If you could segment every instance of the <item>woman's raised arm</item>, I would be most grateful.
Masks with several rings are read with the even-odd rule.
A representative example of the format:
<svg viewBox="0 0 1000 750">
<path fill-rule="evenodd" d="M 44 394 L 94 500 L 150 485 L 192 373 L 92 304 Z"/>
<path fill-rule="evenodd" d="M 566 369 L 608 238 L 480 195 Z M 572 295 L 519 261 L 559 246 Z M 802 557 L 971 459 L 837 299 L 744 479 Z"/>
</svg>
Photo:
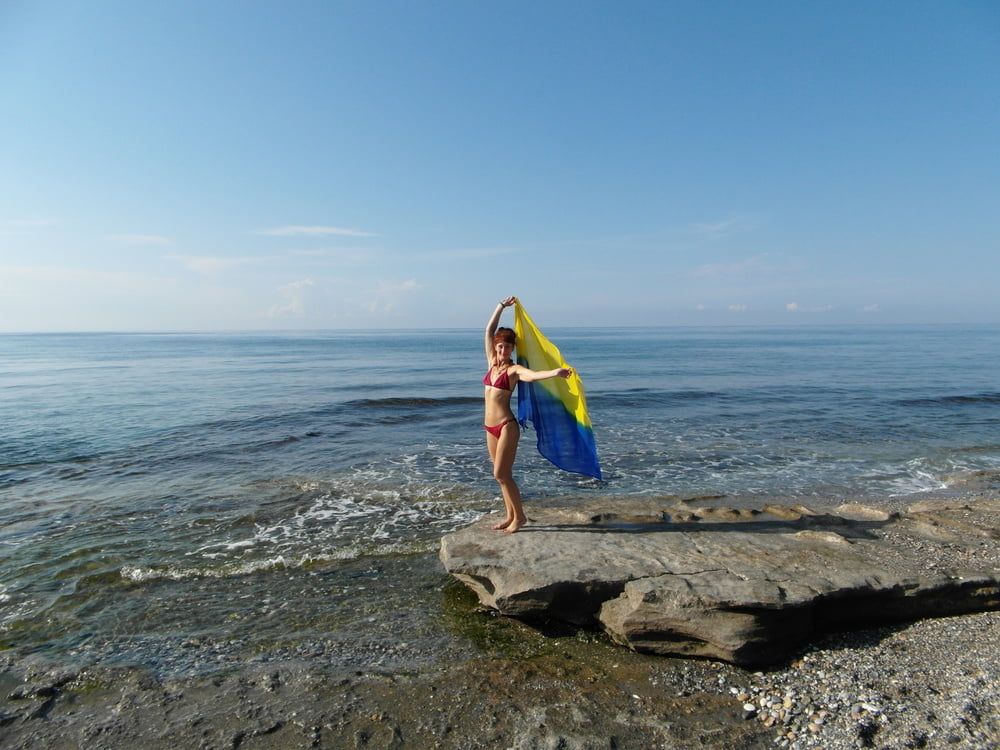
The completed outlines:
<svg viewBox="0 0 1000 750">
<path fill-rule="evenodd" d="M 503 309 L 516 303 L 516 297 L 512 296 L 508 297 L 500 301 L 491 316 L 486 326 L 484 340 L 485 355 L 489 366 L 493 365 L 495 356 L 493 342 L 493 337 L 496 332 Z"/>
</svg>

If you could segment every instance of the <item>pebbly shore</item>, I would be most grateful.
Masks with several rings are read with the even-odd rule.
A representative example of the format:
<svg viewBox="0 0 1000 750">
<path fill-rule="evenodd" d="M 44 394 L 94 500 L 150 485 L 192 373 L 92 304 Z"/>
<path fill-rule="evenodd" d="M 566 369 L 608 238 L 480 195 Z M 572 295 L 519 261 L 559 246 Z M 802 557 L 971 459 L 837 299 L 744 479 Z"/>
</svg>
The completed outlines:
<svg viewBox="0 0 1000 750">
<path fill-rule="evenodd" d="M 748 685 L 730 686 L 729 691 L 743 707 L 746 715 L 772 730 L 776 747 L 841 749 L 862 747 L 883 748 L 992 748 L 1000 744 L 1000 613 L 992 612 L 953 618 L 928 620 L 894 628 L 832 635 L 781 670 L 752 673 Z"/>
<path fill-rule="evenodd" d="M 1000 746 L 1000 613 L 992 612 L 828 636 L 782 669 L 753 673 L 719 662 L 665 659 L 626 652 L 586 633 L 553 637 L 484 613 L 490 655 L 411 673 L 359 672 L 336 676 L 307 661 L 261 665 L 208 678 L 159 680 L 143 670 L 91 667 L 79 670 L 3 663 L 5 699 L 0 710 L 0 744 L 12 748 L 90 747 L 305 748 L 733 748 L 949 748 L 979 750 Z"/>
</svg>

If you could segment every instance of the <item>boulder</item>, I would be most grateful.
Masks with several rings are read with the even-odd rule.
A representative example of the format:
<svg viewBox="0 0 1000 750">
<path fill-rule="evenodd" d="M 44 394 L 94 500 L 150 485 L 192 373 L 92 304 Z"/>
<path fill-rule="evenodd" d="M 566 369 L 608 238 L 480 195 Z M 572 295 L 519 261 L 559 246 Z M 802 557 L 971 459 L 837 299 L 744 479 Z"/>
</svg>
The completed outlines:
<svg viewBox="0 0 1000 750">
<path fill-rule="evenodd" d="M 703 507 L 679 500 L 616 500 L 532 511 L 530 523 L 511 536 L 489 529 L 495 518 L 486 518 L 442 538 L 441 557 L 447 571 L 472 589 L 484 605 L 528 621 L 561 621 L 583 626 L 602 626 L 615 641 L 641 652 L 714 658 L 755 667 L 785 659 L 816 633 L 826 630 L 1000 608 L 1000 574 L 990 541 L 997 536 L 1000 500 L 921 505 L 900 514 L 856 503 L 846 503 L 833 510 L 816 510 L 800 504 L 770 504 L 762 510 L 713 506 Z"/>
</svg>

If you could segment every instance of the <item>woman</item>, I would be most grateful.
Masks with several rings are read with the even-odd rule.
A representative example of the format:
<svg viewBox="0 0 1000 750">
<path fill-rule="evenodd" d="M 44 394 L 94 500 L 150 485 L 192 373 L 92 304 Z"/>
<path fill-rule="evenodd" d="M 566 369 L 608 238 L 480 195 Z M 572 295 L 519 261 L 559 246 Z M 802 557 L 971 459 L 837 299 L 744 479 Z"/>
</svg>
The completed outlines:
<svg viewBox="0 0 1000 750">
<path fill-rule="evenodd" d="M 500 302 L 487 323 L 484 341 L 486 359 L 489 368 L 483 380 L 485 388 L 485 417 L 484 426 L 489 453 L 493 464 L 493 473 L 501 489 L 506 511 L 504 520 L 491 528 L 509 533 L 516 533 L 527 520 L 522 507 L 520 491 L 511 474 L 520 435 L 519 425 L 511 409 L 510 400 L 514 389 L 519 381 L 531 382 L 556 377 L 568 378 L 572 371 L 566 367 L 545 371 L 534 371 L 513 362 L 512 355 L 515 345 L 515 332 L 509 328 L 497 328 L 503 309 L 516 303 L 516 297 L 510 296 Z"/>
</svg>

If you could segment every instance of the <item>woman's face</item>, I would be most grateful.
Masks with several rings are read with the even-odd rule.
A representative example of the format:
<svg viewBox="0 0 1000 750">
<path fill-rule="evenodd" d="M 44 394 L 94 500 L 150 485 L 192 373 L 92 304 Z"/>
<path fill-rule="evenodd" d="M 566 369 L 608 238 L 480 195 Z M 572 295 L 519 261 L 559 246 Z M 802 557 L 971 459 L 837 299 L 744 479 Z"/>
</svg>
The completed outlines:
<svg viewBox="0 0 1000 750">
<path fill-rule="evenodd" d="M 495 342 L 495 353 L 500 361 L 507 361 L 511 356 L 515 346 L 503 340 Z"/>
</svg>

